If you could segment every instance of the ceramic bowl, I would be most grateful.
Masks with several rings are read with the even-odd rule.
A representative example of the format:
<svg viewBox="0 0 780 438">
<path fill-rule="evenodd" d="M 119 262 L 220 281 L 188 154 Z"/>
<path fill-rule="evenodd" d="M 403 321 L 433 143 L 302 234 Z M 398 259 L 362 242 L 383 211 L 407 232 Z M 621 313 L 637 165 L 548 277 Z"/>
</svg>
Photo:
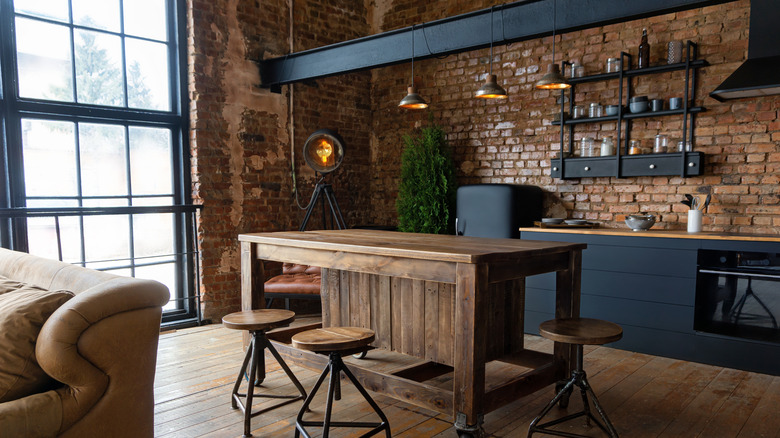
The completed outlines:
<svg viewBox="0 0 780 438">
<path fill-rule="evenodd" d="M 618 114 L 619 105 L 606 105 L 604 109 L 604 111 L 605 115 L 609 116 L 613 116 Z"/>
<path fill-rule="evenodd" d="M 631 113 L 639 113 L 647 111 L 649 107 L 648 102 L 649 101 L 639 101 L 635 102 L 630 102 L 629 107 Z"/>
<path fill-rule="evenodd" d="M 625 218 L 625 222 L 628 227 L 634 231 L 642 231 L 647 230 L 655 224 L 656 220 L 655 216 L 651 214 L 633 214 L 629 215 Z"/>
</svg>

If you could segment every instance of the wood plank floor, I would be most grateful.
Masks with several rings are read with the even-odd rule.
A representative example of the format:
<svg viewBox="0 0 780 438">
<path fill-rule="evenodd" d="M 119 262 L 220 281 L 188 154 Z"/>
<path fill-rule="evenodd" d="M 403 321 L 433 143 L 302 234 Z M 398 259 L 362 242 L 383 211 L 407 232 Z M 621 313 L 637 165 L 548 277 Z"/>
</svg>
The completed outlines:
<svg viewBox="0 0 780 438">
<path fill-rule="evenodd" d="M 585 366 L 590 382 L 621 437 L 710 438 L 780 438 L 780 377 L 771 376 L 635 353 L 603 347 L 586 348 Z M 240 333 L 217 324 L 162 333 L 160 337 L 157 372 L 155 383 L 155 437 L 235 437 L 243 435 L 242 414 L 230 407 L 230 393 L 243 357 Z M 393 437 L 456 437 L 450 418 L 380 395 L 372 394 L 389 419 Z M 529 423 L 553 396 L 552 386 L 514 402 L 486 415 L 484 427 L 488 437 L 525 437 Z M 295 417 L 302 402 L 295 402 L 252 419 L 253 434 L 257 437 L 293 437 Z M 344 384 L 342 401 L 334 405 L 334 419 L 373 421 L 373 414 L 351 385 Z M 269 354 L 268 373 L 261 389 L 278 394 L 293 394 L 295 389 Z M 588 427 L 581 418 L 559 427 L 564 430 L 596 437 L 604 436 L 597 427 Z M 293 371 L 308 392 L 316 380 L 319 373 L 293 366 Z M 539 337 L 526 335 L 528 348 L 551 352 L 551 343 Z M 324 390 L 312 404 L 311 418 L 321 417 L 324 409 Z M 360 430 L 333 429 L 331 437 L 357 437 Z M 380 364 L 384 358 L 381 351 L 373 351 L 367 359 Z M 568 411 L 578 410 L 582 404 L 573 396 Z M 555 407 L 550 415 L 563 416 L 567 411 Z M 256 410 L 274 402 L 260 400 L 255 405 Z M 295 323 L 312 322 L 301 319 Z"/>
</svg>

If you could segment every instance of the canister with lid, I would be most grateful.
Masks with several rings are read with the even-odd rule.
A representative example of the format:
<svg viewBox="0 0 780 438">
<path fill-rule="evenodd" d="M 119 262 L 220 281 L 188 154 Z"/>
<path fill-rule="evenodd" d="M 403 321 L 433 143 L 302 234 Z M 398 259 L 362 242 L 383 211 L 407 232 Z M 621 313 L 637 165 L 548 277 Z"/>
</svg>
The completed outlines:
<svg viewBox="0 0 780 438">
<path fill-rule="evenodd" d="M 594 138 L 590 137 L 583 137 L 581 141 L 581 157 L 591 157 L 596 156 L 594 145 Z"/>
<path fill-rule="evenodd" d="M 601 104 L 597 103 L 591 103 L 589 107 L 589 112 L 588 114 L 590 118 L 602 117 L 603 113 L 603 108 Z"/>
<path fill-rule="evenodd" d="M 620 58 L 609 58 L 607 59 L 606 68 L 606 72 L 609 73 L 615 73 L 620 71 L 621 65 Z"/>
<path fill-rule="evenodd" d="M 614 150 L 614 145 L 611 137 L 604 137 L 602 140 L 600 152 L 601 157 L 602 156 L 607 156 L 614 155 L 615 151 Z"/>
</svg>

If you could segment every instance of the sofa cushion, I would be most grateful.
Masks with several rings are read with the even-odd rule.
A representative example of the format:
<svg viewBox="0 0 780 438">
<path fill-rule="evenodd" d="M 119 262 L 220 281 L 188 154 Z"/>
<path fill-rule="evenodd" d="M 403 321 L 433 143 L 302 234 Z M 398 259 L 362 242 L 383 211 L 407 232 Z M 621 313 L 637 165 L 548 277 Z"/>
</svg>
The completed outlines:
<svg viewBox="0 0 780 438">
<path fill-rule="evenodd" d="M 26 286 L 38 289 L 37 287 L 25 285 L 24 283 L 1 276 L 0 277 L 0 295 L 17 290 L 25 286 Z M 43 290 L 42 288 L 38 290 Z"/>
<path fill-rule="evenodd" d="M 21 287 L 0 294 L 0 402 L 15 400 L 48 389 L 54 382 L 38 365 L 35 355 L 35 346 L 39 331 L 49 316 L 75 294 L 68 291 L 48 291 L 32 286 L 21 284 Z"/>
</svg>

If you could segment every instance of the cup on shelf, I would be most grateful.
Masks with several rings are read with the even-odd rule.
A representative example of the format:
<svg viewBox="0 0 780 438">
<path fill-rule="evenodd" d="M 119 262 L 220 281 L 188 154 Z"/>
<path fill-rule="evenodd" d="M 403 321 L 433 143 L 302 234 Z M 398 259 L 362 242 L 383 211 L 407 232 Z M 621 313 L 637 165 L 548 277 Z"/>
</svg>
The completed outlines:
<svg viewBox="0 0 780 438">
<path fill-rule="evenodd" d="M 678 97 L 674 97 L 669 99 L 669 108 L 670 110 L 674 110 L 681 109 L 682 107 L 682 98 Z"/>
<path fill-rule="evenodd" d="M 657 111 L 663 111 L 664 107 L 664 100 L 662 99 L 653 99 L 650 104 L 651 110 L 652 111 L 656 112 Z"/>
</svg>

